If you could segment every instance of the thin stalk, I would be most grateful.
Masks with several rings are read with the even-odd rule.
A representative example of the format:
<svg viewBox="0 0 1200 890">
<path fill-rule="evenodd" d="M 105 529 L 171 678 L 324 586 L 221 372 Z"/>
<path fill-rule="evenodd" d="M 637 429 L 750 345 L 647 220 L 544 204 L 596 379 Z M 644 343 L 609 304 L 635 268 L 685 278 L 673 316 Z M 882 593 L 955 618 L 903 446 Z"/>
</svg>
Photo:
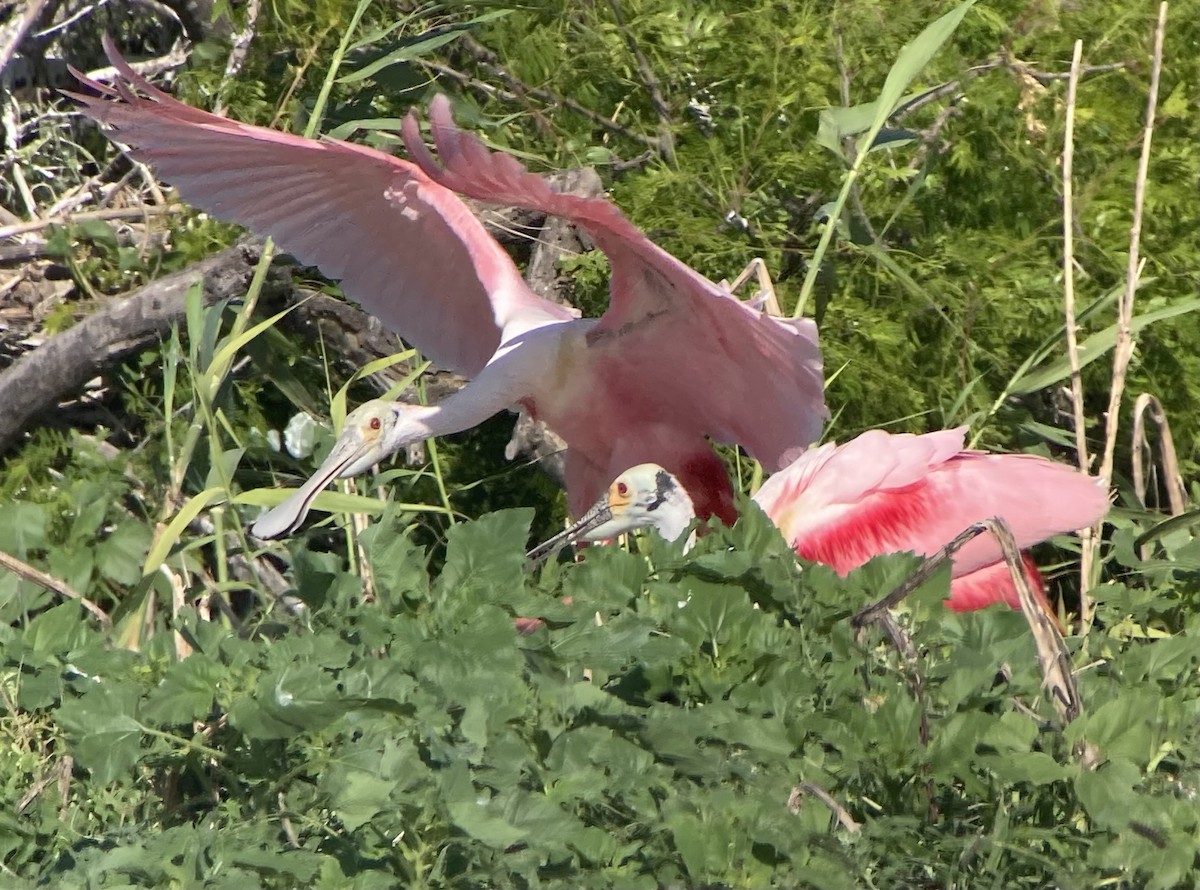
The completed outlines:
<svg viewBox="0 0 1200 890">
<path fill-rule="evenodd" d="M 1065 129 L 1062 168 L 1063 196 L 1063 254 L 1065 331 L 1068 357 L 1071 369 L 1071 398 L 1078 467 L 1086 473 L 1090 465 L 1083 405 L 1083 392 L 1078 347 L 1074 281 L 1074 248 L 1073 161 L 1075 112 L 1082 53 L 1082 40 L 1076 40 L 1074 47 L 1067 92 Z M 1089 592 L 1095 552 L 1091 545 L 1093 532 L 1091 528 L 1081 529 L 1080 598 L 1081 630 L 1085 633 L 1090 624 L 1093 605 Z"/>
<path fill-rule="evenodd" d="M 435 438 L 431 438 L 425 441 L 441 501 L 451 524 L 455 524 L 456 520 L 449 499 L 440 462 L 438 449 Z M 420 404 L 428 405 L 423 375 L 416 380 Z"/>
<path fill-rule="evenodd" d="M 1147 179 L 1162 64 L 1163 47 L 1168 6 L 1165 0 L 1160 4 L 1155 32 L 1152 66 L 1141 152 L 1135 184 L 1133 219 L 1131 227 L 1126 286 L 1118 305 L 1118 329 L 1113 361 L 1112 381 L 1105 427 L 1105 441 L 1100 473 L 1106 484 L 1111 484 L 1115 447 L 1119 426 L 1120 405 L 1134 344 L 1130 329 L 1135 297 L 1144 263 L 1139 256 L 1140 237 Z M 1098 581 L 1098 563 L 1099 525 L 1096 525 L 1090 542 L 1091 556 L 1088 590 Z M 1090 614 L 1080 616 L 1090 622 Z"/>
</svg>

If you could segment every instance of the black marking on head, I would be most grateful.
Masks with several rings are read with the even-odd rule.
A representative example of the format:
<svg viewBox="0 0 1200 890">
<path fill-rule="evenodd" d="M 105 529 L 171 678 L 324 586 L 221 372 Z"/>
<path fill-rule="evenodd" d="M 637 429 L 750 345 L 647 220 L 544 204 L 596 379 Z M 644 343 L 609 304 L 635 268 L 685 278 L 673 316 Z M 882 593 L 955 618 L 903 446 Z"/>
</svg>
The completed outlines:
<svg viewBox="0 0 1200 890">
<path fill-rule="evenodd" d="M 653 511 L 663 504 L 668 498 L 674 487 L 674 481 L 671 475 L 665 469 L 661 469 L 656 473 L 655 480 L 655 490 L 653 498 L 646 508 L 649 511 Z"/>
</svg>

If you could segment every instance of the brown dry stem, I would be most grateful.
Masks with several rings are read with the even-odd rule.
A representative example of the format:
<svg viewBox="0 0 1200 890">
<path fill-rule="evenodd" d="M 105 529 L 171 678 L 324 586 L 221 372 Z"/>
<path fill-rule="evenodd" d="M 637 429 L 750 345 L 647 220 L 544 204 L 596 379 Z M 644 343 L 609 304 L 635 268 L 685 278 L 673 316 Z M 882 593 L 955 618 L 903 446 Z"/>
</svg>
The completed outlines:
<svg viewBox="0 0 1200 890">
<path fill-rule="evenodd" d="M 106 630 L 111 628 L 111 620 L 107 613 L 91 600 L 76 591 L 65 583 L 33 567 L 6 552 L 0 551 L 0 567 L 9 571 L 58 595 L 77 601 L 94 616 L 95 616 Z"/>
</svg>

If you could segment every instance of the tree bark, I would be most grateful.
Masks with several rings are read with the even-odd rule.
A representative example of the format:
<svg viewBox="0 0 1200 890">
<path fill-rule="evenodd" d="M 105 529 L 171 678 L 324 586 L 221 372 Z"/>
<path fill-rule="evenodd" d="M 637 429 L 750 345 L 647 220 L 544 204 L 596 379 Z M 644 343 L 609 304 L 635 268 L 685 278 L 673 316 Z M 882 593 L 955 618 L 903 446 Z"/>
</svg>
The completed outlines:
<svg viewBox="0 0 1200 890">
<path fill-rule="evenodd" d="M 262 248 L 256 243 L 245 241 L 174 274 L 156 280 L 128 296 L 107 301 L 83 321 L 22 356 L 0 374 L 0 453 L 14 445 L 21 432 L 41 413 L 77 392 L 103 369 L 159 342 L 172 326 L 185 317 L 187 293 L 194 284 L 200 283 L 204 305 L 243 295 L 249 285 Z"/>
</svg>

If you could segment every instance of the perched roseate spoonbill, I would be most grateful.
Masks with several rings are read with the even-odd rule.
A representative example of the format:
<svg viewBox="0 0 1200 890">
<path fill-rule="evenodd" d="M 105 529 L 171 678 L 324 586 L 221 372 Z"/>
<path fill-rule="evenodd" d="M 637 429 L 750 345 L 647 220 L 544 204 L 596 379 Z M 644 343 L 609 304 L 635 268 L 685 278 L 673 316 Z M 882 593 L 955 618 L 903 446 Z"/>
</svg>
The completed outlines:
<svg viewBox="0 0 1200 890">
<path fill-rule="evenodd" d="M 571 510 L 580 514 L 621 469 L 646 461 L 658 462 L 684 483 L 699 515 L 735 519 L 729 478 L 706 438 L 742 445 L 769 469 L 783 468 L 815 440 L 827 415 L 815 323 L 773 318 L 738 300 L 651 242 L 607 200 L 560 194 L 509 156 L 489 152 L 475 137 L 455 129 L 446 96 L 435 97 L 429 114 L 443 169 L 422 143 L 416 117 L 407 117 L 402 136 L 415 164 L 368 148 L 334 140 L 310 140 L 228 120 L 175 101 L 131 70 L 106 38 L 106 50 L 120 77 L 109 87 L 77 74 L 98 96 L 74 96 L 136 158 L 152 165 L 194 206 L 274 238 L 282 248 L 341 283 L 344 291 L 438 364 L 473 378 L 470 384 L 434 408 L 370 402 L 348 416 L 345 430 L 330 456 L 306 485 L 255 523 L 253 533 L 268 539 L 296 529 L 318 492 L 333 478 L 354 475 L 411 442 L 469 428 L 515 404 L 547 423 L 569 444 L 565 473 Z M 591 319 L 533 295 L 515 265 L 453 191 L 565 217 L 584 229 L 611 263 L 610 305 L 601 318 Z"/>
<path fill-rule="evenodd" d="M 966 427 L 920 435 L 869 431 L 840 446 L 830 443 L 809 451 L 767 481 L 753 498 L 802 558 L 829 565 L 842 575 L 882 553 L 911 551 L 931 555 L 974 522 L 998 516 L 1009 522 L 1019 547 L 1026 548 L 1057 534 L 1093 524 L 1108 511 L 1109 497 L 1100 480 L 1043 457 L 963 450 Z M 537 559 L 571 540 L 610 537 L 641 527 L 655 527 L 668 539 L 677 539 L 690 524 L 685 493 L 670 473 L 655 465 L 642 465 L 623 473 L 600 501 L 567 530 L 530 552 Z M 1000 601 L 1019 609 L 1019 600 L 998 544 L 988 535 L 980 535 L 954 554 L 949 607 L 958 611 L 975 610 Z M 1043 583 L 1035 564 L 1025 555 L 1026 572 L 1036 594 L 1045 602 Z"/>
</svg>

